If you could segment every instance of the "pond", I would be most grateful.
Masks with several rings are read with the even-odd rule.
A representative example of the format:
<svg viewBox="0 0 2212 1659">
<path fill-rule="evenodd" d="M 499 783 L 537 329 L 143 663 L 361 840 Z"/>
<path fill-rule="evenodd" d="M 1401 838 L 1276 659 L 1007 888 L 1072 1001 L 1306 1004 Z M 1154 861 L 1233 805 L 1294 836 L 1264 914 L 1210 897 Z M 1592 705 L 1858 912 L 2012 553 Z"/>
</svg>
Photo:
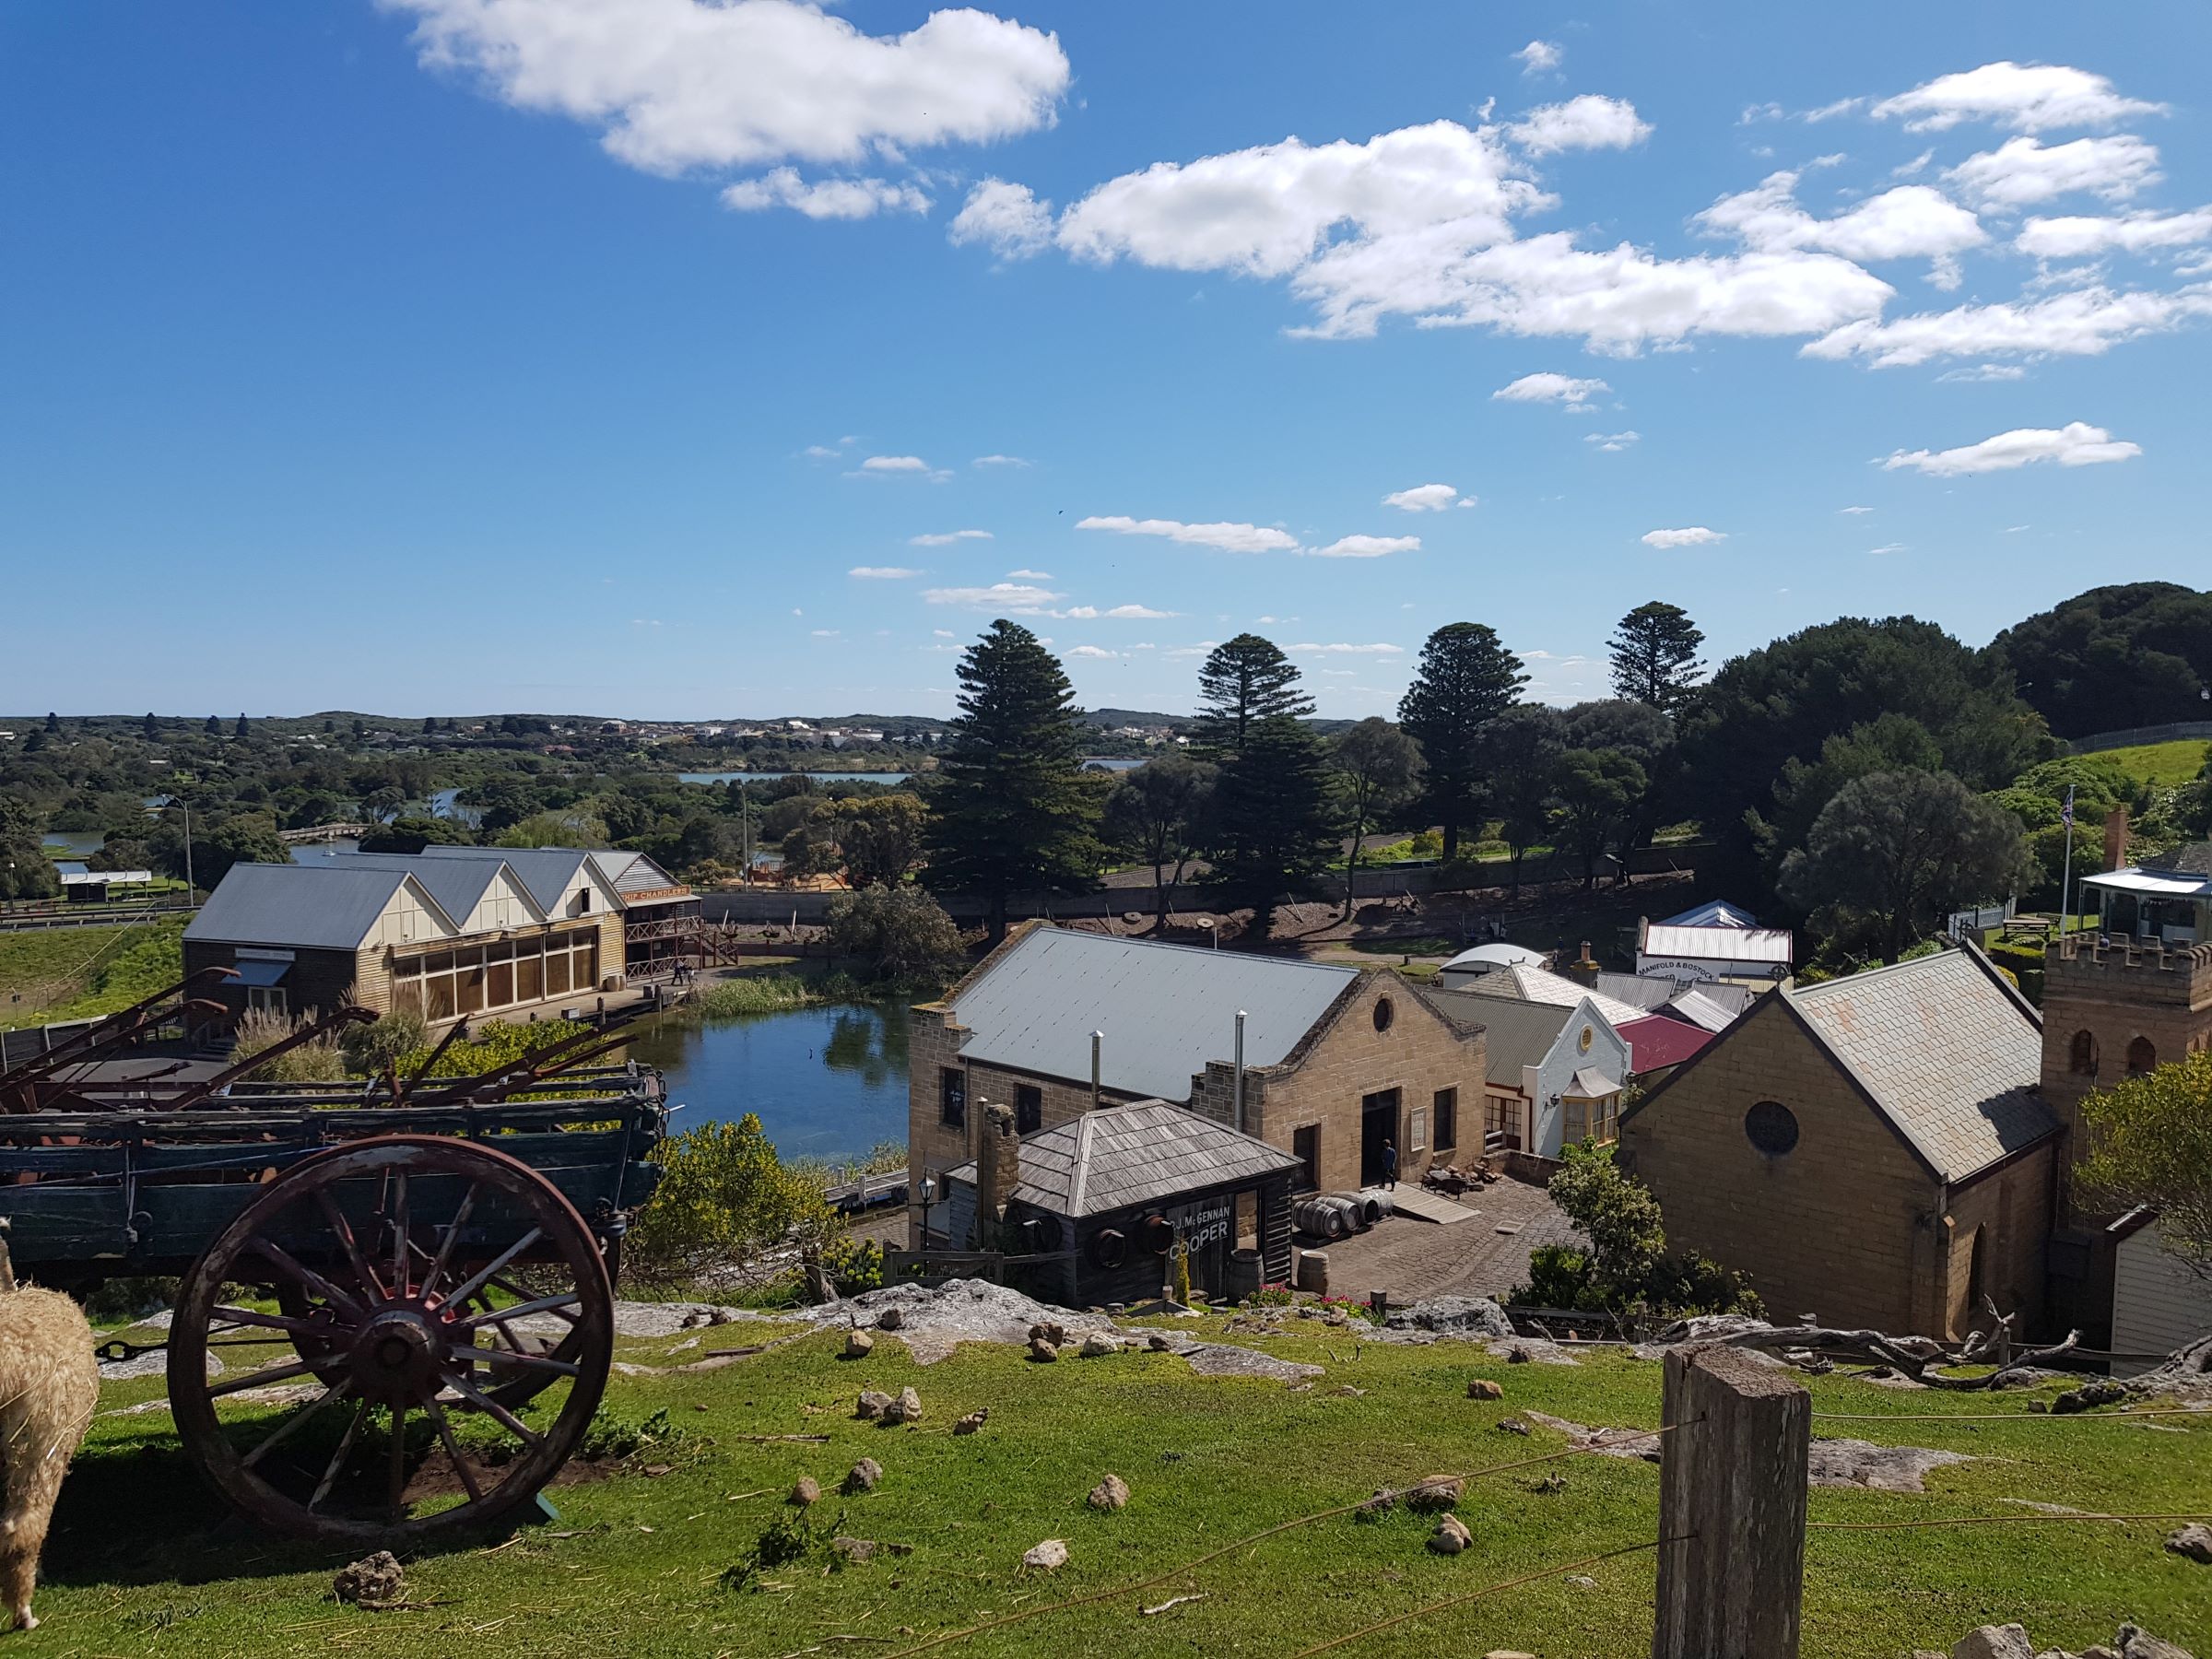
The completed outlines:
<svg viewBox="0 0 2212 1659">
<path fill-rule="evenodd" d="M 878 1143 L 906 1141 L 909 1009 L 902 1005 L 863 1005 L 806 1009 L 709 1020 L 675 1013 L 647 1021 L 628 1050 L 632 1058 L 659 1067 L 667 1078 L 672 1133 L 754 1112 L 782 1157 L 839 1163 L 862 1158 Z"/>
</svg>

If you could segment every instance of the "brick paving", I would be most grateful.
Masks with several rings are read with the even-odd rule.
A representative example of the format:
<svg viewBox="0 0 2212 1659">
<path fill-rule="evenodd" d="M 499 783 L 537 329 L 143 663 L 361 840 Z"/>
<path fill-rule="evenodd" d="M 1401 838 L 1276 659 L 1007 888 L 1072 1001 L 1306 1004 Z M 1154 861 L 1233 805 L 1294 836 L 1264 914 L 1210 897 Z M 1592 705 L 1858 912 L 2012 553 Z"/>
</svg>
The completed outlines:
<svg viewBox="0 0 2212 1659">
<path fill-rule="evenodd" d="M 1331 1293 L 1363 1298 L 1371 1290 L 1386 1290 L 1394 1306 L 1441 1294 L 1502 1296 L 1526 1278 L 1530 1253 L 1540 1244 L 1580 1244 L 1579 1235 L 1541 1187 L 1509 1179 L 1464 1194 L 1457 1202 L 1476 1214 L 1477 1220 L 1445 1227 L 1407 1216 L 1389 1217 L 1369 1231 L 1327 1245 Z"/>
</svg>

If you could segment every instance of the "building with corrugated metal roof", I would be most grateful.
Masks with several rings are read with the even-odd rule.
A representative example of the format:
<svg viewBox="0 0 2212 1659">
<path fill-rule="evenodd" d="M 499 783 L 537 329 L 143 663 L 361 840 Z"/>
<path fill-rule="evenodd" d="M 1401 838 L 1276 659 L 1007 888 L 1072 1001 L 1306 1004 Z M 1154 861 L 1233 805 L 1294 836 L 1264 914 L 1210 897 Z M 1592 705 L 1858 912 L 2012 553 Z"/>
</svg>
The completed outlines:
<svg viewBox="0 0 2212 1659">
<path fill-rule="evenodd" d="M 1417 1182 L 1429 1165 L 1481 1146 L 1477 1113 L 1484 1079 L 1483 1034 L 1445 1020 L 1396 971 L 1113 937 L 1033 923 L 1020 927 L 938 1002 L 919 1007 L 910 1038 L 910 1192 L 976 1158 L 985 1106 L 1006 1105 L 1025 1138 L 1069 1123 L 1092 1107 L 1158 1099 L 1254 1137 L 1299 1159 L 1298 1188 L 1338 1191 L 1382 1181 L 1390 1148 L 1401 1179 Z M 919 1245 L 923 1223 L 917 1208 L 909 1230 Z"/>
</svg>

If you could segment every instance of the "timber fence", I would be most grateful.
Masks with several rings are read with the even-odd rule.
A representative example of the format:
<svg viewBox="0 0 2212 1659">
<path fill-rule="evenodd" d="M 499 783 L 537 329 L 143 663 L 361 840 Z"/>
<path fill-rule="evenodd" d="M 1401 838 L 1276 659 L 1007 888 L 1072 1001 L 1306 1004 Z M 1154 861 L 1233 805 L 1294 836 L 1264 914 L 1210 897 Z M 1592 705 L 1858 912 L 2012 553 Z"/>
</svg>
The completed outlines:
<svg viewBox="0 0 2212 1659">
<path fill-rule="evenodd" d="M 1807 1541 L 1810 1535 L 2030 1525 L 2094 1526 L 2212 1522 L 2212 1503 L 2194 1511 L 2118 1513 L 2078 1511 L 1875 1521 L 1812 1520 L 1809 1456 L 1814 1422 L 2007 1422 L 2066 1430 L 2179 1415 L 2212 1420 L 2212 1406 L 2131 1409 L 2114 1413 L 1831 1413 L 1812 1411 L 1810 1394 L 1791 1371 L 1722 1343 L 1681 1344 L 1665 1354 L 1662 1422 L 1656 1429 L 1602 1430 L 1564 1450 L 1507 1461 L 1294 1516 L 1131 1582 L 1002 1614 L 922 1637 L 888 1654 L 887 1659 L 914 1659 L 1008 1627 L 1139 1596 L 1290 1532 L 1420 1494 L 1440 1482 L 1469 1483 L 1585 1456 L 1606 1456 L 1647 1441 L 1659 1447 L 1660 1493 L 1654 1535 L 1553 1561 L 1475 1589 L 1387 1615 L 1296 1651 L 1291 1659 L 1314 1659 L 1513 1590 L 1636 1555 L 1657 1554 L 1652 1659 L 1799 1659 Z M 1146 1618 L 1207 1596 L 1196 1590 L 1137 1611 Z"/>
</svg>

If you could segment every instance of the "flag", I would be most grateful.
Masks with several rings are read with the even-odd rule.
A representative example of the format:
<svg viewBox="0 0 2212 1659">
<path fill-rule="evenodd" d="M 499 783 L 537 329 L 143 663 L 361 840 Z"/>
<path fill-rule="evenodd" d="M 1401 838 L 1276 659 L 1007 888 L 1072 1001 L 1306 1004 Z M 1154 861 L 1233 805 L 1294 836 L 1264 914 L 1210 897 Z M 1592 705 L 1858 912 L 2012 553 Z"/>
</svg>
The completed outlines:
<svg viewBox="0 0 2212 1659">
<path fill-rule="evenodd" d="M 2069 783 L 2062 809 L 2062 822 L 2070 831 L 2075 822 L 2075 786 Z"/>
</svg>

